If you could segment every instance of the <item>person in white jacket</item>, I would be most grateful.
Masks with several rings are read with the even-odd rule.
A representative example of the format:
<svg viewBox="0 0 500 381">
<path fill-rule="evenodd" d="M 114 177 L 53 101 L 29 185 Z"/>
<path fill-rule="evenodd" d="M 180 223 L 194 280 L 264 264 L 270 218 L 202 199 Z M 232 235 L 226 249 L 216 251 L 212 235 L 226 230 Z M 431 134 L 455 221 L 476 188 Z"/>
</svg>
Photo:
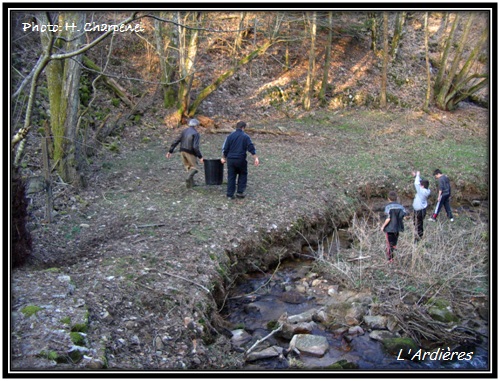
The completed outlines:
<svg viewBox="0 0 500 381">
<path fill-rule="evenodd" d="M 424 227 L 424 221 L 426 214 L 427 204 L 428 206 L 427 200 L 431 192 L 429 188 L 429 181 L 421 179 L 419 170 L 416 172 L 412 172 L 412 175 L 415 176 L 414 184 L 416 192 L 413 202 L 414 216 L 414 222 L 416 230 L 416 234 L 415 241 L 419 240 L 423 237 Z"/>
</svg>

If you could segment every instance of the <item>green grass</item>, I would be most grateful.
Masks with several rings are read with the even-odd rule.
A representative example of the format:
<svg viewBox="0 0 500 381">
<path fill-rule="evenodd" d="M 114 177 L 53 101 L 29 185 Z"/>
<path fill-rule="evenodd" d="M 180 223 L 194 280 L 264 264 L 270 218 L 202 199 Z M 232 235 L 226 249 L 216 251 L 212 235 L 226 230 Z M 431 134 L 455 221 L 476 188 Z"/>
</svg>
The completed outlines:
<svg viewBox="0 0 500 381">
<path fill-rule="evenodd" d="M 25 316 L 30 317 L 37 314 L 39 311 L 43 310 L 43 308 L 38 306 L 33 305 L 29 305 L 22 308 L 21 311 Z"/>
</svg>

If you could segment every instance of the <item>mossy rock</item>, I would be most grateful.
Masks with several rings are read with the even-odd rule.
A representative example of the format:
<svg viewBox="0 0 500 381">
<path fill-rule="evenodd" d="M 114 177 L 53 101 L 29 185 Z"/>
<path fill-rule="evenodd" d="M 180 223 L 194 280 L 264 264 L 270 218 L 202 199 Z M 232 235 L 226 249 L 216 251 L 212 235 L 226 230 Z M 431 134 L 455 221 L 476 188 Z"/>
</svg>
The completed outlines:
<svg viewBox="0 0 500 381">
<path fill-rule="evenodd" d="M 77 323 L 71 327 L 71 332 L 81 332 L 86 333 L 88 330 L 88 325 L 85 323 Z"/>
<path fill-rule="evenodd" d="M 56 361 L 57 362 L 59 358 L 58 352 L 51 350 L 48 351 L 44 351 L 40 352 L 38 356 L 52 361 Z"/>
<path fill-rule="evenodd" d="M 72 363 L 76 363 L 80 362 L 83 358 L 84 354 L 79 350 L 75 349 L 77 350 L 72 350 L 72 351 L 68 353 L 69 359 L 70 359 Z"/>
<path fill-rule="evenodd" d="M 428 313 L 434 320 L 439 321 L 445 323 L 450 323 L 459 321 L 458 317 L 452 312 L 450 303 L 446 300 L 437 298 L 430 298 L 426 304 Z"/>
<path fill-rule="evenodd" d="M 399 337 L 395 338 L 388 338 L 381 341 L 386 351 L 391 354 L 396 355 L 401 353 L 401 357 L 406 358 L 405 355 L 413 354 L 420 349 L 415 342 L 410 338 L 402 338 Z"/>
<path fill-rule="evenodd" d="M 446 323 L 458 322 L 459 320 L 460 319 L 449 310 L 445 307 L 441 307 L 433 306 L 428 309 L 429 314 L 434 320 Z"/>
<path fill-rule="evenodd" d="M 435 298 L 431 298 L 427 301 L 426 305 L 429 306 L 441 308 L 446 308 L 451 307 L 450 303 L 447 301 L 443 299 Z"/>
</svg>

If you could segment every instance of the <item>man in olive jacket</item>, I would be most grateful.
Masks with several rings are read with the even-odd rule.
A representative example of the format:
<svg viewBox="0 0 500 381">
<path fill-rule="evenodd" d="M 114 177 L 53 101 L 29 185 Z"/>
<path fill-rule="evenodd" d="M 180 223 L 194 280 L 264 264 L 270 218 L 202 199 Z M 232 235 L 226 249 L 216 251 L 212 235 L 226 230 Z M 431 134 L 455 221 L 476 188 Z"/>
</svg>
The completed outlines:
<svg viewBox="0 0 500 381">
<path fill-rule="evenodd" d="M 187 188 L 192 188 L 194 185 L 194 175 L 198 173 L 197 164 L 197 158 L 199 158 L 201 163 L 203 163 L 203 158 L 199 147 L 200 141 L 200 136 L 195 127 L 199 125 L 199 121 L 196 119 L 191 119 L 188 124 L 188 128 L 184 130 L 181 134 L 172 144 L 166 155 L 167 159 L 170 158 L 176 147 L 180 143 L 181 160 L 188 174 L 186 181 Z"/>
</svg>

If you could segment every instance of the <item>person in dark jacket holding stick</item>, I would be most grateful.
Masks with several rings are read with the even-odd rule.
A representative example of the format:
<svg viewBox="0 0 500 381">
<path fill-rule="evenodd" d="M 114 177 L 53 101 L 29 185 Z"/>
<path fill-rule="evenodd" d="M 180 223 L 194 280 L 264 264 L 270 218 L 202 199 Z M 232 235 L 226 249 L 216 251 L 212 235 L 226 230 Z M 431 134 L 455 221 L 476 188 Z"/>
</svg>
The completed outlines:
<svg viewBox="0 0 500 381">
<path fill-rule="evenodd" d="M 226 192 L 228 199 L 234 199 L 236 191 L 236 197 L 244 199 L 247 182 L 248 169 L 247 152 L 251 153 L 254 159 L 254 165 L 259 166 L 259 159 L 256 153 L 255 147 L 251 139 L 244 131 L 247 125 L 244 121 L 239 121 L 236 126 L 236 130 L 229 135 L 225 140 L 222 149 L 222 156 L 221 160 L 222 164 L 227 162 L 228 180 Z"/>
<path fill-rule="evenodd" d="M 170 158 L 176 147 L 180 143 L 181 160 L 188 174 L 186 181 L 186 187 L 191 189 L 194 185 L 194 175 L 198 173 L 197 164 L 197 158 L 199 158 L 201 163 L 203 163 L 203 158 L 200 149 L 200 136 L 195 127 L 199 125 L 199 121 L 196 119 L 191 119 L 188 124 L 188 128 L 184 130 L 181 134 L 172 144 L 166 155 L 166 159 Z"/>
<path fill-rule="evenodd" d="M 440 169 L 436 169 L 433 173 L 434 177 L 438 180 L 438 190 L 439 188 L 437 203 L 434 212 L 432 216 L 429 220 L 435 222 L 442 207 L 444 206 L 447 216 L 452 223 L 454 221 L 452 211 L 450 206 L 451 188 L 450 182 L 448 177 L 442 173 Z"/>
</svg>

